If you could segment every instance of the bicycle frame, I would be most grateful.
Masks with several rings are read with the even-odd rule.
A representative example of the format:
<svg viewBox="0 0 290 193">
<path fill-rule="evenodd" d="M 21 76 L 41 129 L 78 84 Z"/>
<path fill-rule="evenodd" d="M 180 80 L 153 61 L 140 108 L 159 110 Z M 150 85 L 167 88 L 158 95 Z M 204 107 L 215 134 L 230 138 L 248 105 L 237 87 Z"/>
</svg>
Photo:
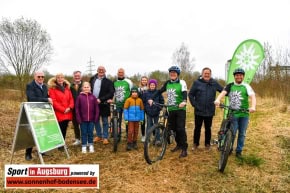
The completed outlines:
<svg viewBox="0 0 290 193">
<path fill-rule="evenodd" d="M 220 130 L 218 133 L 218 149 L 221 153 L 220 154 L 220 158 L 218 168 L 220 172 L 223 172 L 227 163 L 228 157 L 231 153 L 233 149 L 234 137 L 234 133 L 233 122 L 234 114 L 236 111 L 247 112 L 249 111 L 246 109 L 233 109 L 229 106 L 227 106 L 222 104 L 221 103 L 220 108 L 226 109 L 227 111 L 226 119 L 223 120 L 221 126 Z"/>
</svg>

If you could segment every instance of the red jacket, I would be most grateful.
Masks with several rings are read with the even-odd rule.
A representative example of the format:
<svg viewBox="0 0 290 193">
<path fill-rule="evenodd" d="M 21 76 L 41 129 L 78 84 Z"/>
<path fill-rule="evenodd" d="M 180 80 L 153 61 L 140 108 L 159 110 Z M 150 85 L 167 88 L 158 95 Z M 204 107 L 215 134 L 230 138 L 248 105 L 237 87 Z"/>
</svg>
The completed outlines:
<svg viewBox="0 0 290 193">
<path fill-rule="evenodd" d="M 58 122 L 60 122 L 66 120 L 72 120 L 72 110 L 74 107 L 74 102 L 70 89 L 70 84 L 69 82 L 65 80 L 64 82 L 64 86 L 65 86 L 63 90 L 56 84 L 56 82 L 55 78 L 51 78 L 48 82 L 49 90 L 49 97 L 51 98 L 53 102 L 53 106 Z M 68 108 L 72 109 L 68 113 L 64 113 L 64 111 Z"/>
</svg>

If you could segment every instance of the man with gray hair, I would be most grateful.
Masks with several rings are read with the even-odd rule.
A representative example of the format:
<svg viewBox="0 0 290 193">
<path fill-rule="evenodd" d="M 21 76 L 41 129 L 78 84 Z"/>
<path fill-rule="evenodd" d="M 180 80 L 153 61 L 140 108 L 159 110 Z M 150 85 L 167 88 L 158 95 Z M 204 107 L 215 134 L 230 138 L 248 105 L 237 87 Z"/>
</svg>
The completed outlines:
<svg viewBox="0 0 290 193">
<path fill-rule="evenodd" d="M 92 90 L 93 95 L 95 96 L 98 104 L 99 104 L 100 114 L 100 120 L 102 120 L 102 127 L 100 121 L 99 121 L 95 124 L 96 132 L 96 136 L 94 140 L 94 142 L 101 142 L 105 145 L 109 144 L 108 137 L 109 137 L 108 130 L 109 126 L 108 122 L 108 118 L 110 115 L 110 107 L 109 100 L 110 102 L 113 98 L 114 94 L 115 91 L 113 83 L 110 79 L 106 78 L 106 70 L 104 66 L 98 66 L 97 71 L 95 75 L 91 77 L 90 82 Z"/>
<path fill-rule="evenodd" d="M 48 90 L 47 85 L 44 84 L 44 73 L 41 71 L 36 71 L 34 74 L 34 80 L 27 84 L 26 89 L 27 101 L 30 102 L 48 102 L 52 104 L 52 99 L 48 97 Z M 26 149 L 25 158 L 28 162 L 29 161 L 32 159 L 32 147 L 30 147 Z"/>
</svg>

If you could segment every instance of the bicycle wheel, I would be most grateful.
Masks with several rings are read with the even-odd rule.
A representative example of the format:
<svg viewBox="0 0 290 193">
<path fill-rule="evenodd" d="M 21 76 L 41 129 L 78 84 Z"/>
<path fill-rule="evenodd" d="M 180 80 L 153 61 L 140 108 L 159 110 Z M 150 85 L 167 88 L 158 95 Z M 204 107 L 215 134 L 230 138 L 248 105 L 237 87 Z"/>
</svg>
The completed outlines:
<svg viewBox="0 0 290 193">
<path fill-rule="evenodd" d="M 220 154 L 220 158 L 218 168 L 220 172 L 223 172 L 226 166 L 228 158 L 229 155 L 232 147 L 232 139 L 233 137 L 232 128 L 231 128 L 227 130 L 225 135 L 224 142 L 221 147 Z M 232 127 L 231 125 L 230 127 Z"/>
<path fill-rule="evenodd" d="M 148 164 L 151 164 L 157 161 L 162 159 L 165 153 L 167 144 L 167 134 L 166 130 L 163 125 L 158 124 L 153 126 L 152 126 L 149 130 L 146 136 L 144 144 L 144 155 L 145 159 Z"/>
<path fill-rule="evenodd" d="M 113 118 L 112 120 L 112 124 L 113 138 L 113 151 L 116 152 L 118 147 L 119 137 L 118 127 L 118 123 L 117 118 Z"/>
</svg>

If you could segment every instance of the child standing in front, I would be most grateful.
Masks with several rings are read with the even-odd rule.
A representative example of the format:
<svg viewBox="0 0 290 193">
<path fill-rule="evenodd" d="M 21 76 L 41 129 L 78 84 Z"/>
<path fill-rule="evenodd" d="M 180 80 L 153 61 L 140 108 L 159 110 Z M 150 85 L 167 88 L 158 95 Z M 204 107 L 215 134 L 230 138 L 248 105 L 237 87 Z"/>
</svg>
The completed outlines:
<svg viewBox="0 0 290 193">
<path fill-rule="evenodd" d="M 125 101 L 124 108 L 124 119 L 126 124 L 128 124 L 128 130 L 127 147 L 127 151 L 129 151 L 133 149 L 137 149 L 137 141 L 139 126 L 139 122 L 141 122 L 141 125 L 144 120 L 144 107 L 142 99 L 138 97 L 138 88 L 136 87 L 132 87 L 130 97 Z"/>
<path fill-rule="evenodd" d="M 91 92 L 90 82 L 84 82 L 82 87 L 82 91 L 77 98 L 76 101 L 75 109 L 77 121 L 80 125 L 81 131 L 82 153 L 87 153 L 87 143 L 89 146 L 89 152 L 92 153 L 94 152 L 93 139 L 93 134 L 94 124 L 98 121 L 99 117 L 99 107 L 97 101 L 95 97 Z"/>
<path fill-rule="evenodd" d="M 164 104 L 164 99 L 162 95 L 163 94 L 156 94 L 154 99 L 153 97 L 152 99 L 153 93 L 154 95 L 157 91 L 157 80 L 153 79 L 150 79 L 149 82 L 149 88 L 143 95 L 142 99 L 144 104 L 147 122 L 147 126 L 146 133 L 147 134 L 149 130 L 153 125 L 158 123 L 161 107 L 157 105 L 149 105 L 148 100 L 151 99 L 155 102 L 157 103 Z M 156 142 L 155 142 L 157 145 L 160 144 L 160 133 L 156 133 Z"/>
</svg>

